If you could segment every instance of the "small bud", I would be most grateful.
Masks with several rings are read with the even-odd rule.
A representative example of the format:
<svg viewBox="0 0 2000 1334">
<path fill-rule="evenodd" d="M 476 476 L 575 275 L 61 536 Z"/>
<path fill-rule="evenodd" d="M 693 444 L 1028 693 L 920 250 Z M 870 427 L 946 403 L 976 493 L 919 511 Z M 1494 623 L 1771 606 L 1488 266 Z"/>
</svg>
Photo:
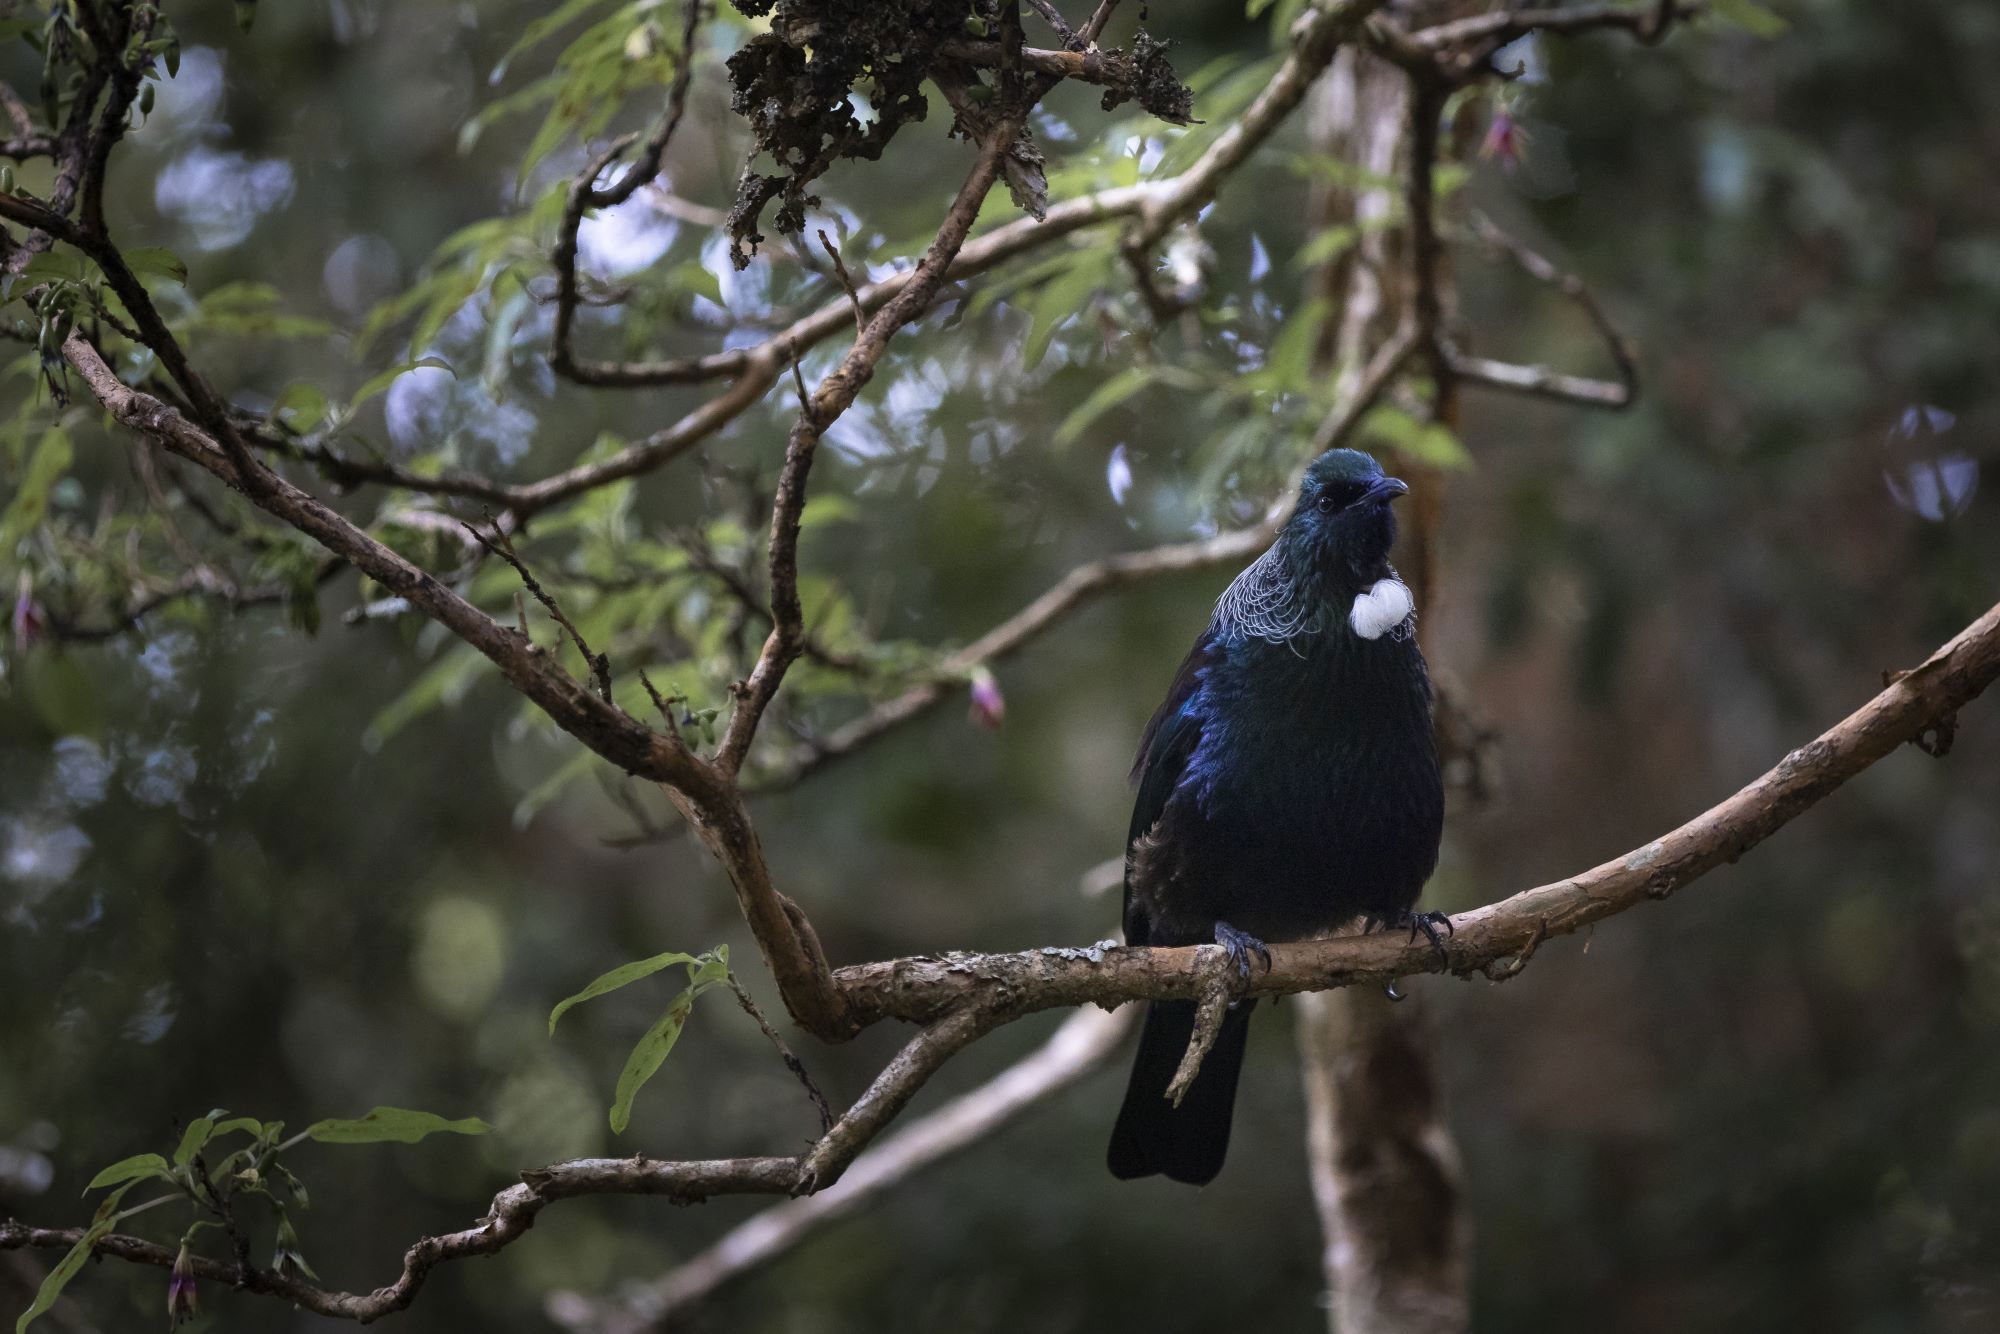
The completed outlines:
<svg viewBox="0 0 2000 1334">
<path fill-rule="evenodd" d="M 981 666 L 973 669 L 970 680 L 970 696 L 969 721 L 991 730 L 998 730 L 1004 721 L 1006 708 L 1004 697 L 996 678 L 988 668 Z"/>
<path fill-rule="evenodd" d="M 199 1314 L 198 1290 L 189 1247 L 184 1239 L 170 1273 L 170 1280 L 167 1297 L 167 1310 L 172 1327 L 193 1319 Z"/>
<path fill-rule="evenodd" d="M 1499 160 L 1506 169 L 1512 169 L 1522 162 L 1527 146 L 1527 133 L 1509 106 L 1502 105 L 1496 108 L 1480 149 L 1480 157 Z"/>
<path fill-rule="evenodd" d="M 308 1279 L 317 1281 L 318 1277 L 299 1249 L 299 1239 L 288 1215 L 280 1212 L 276 1237 L 276 1249 L 271 1267 L 282 1277 L 293 1282 Z"/>
<path fill-rule="evenodd" d="M 18 594 L 12 611 L 11 628 L 15 644 L 22 649 L 31 648 L 45 636 L 47 631 L 46 613 L 25 585 Z"/>
</svg>

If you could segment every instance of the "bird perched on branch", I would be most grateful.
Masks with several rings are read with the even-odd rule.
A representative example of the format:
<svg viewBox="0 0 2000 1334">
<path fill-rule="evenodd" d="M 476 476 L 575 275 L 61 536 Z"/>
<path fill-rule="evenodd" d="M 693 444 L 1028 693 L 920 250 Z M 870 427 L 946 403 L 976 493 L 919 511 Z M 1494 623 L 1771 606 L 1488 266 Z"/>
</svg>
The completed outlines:
<svg viewBox="0 0 2000 1334">
<path fill-rule="evenodd" d="M 1409 489 L 1365 454 L 1343 448 L 1319 456 L 1305 474 L 1295 511 L 1268 551 L 1231 583 L 1145 731 L 1134 770 L 1137 794 L 1127 845 L 1124 920 L 1127 943 L 1137 945 L 1223 944 L 1244 977 L 1266 942 L 1304 939 L 1357 917 L 1425 932 L 1440 949 L 1444 915 L 1412 912 L 1435 865 L 1442 831 L 1443 789 L 1432 729 L 1430 682 L 1415 637 L 1412 598 L 1386 559 L 1396 532 L 1391 503 Z M 1107 1157 L 1119 1179 L 1157 1174 L 1194 1185 L 1211 1181 L 1224 1161 L 1252 1001 L 1230 1008 L 1213 1047 L 1177 1106 L 1165 1096 L 1195 1027 L 1195 1001 L 1152 1003 Z"/>
</svg>

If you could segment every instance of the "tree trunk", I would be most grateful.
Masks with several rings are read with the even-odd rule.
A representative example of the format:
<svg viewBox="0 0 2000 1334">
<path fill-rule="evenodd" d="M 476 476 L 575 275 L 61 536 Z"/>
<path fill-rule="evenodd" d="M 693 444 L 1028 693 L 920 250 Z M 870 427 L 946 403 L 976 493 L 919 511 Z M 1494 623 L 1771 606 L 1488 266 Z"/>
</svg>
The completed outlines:
<svg viewBox="0 0 2000 1334">
<path fill-rule="evenodd" d="M 1448 1334 L 1468 1328 L 1467 1227 L 1463 1216 L 1458 1155 L 1443 1116 L 1423 1013 L 1415 998 L 1396 1004 L 1374 989 L 1355 987 L 1301 997 L 1297 1027 L 1308 1105 L 1308 1140 L 1312 1185 L 1324 1232 L 1323 1266 L 1329 1297 L 1329 1322 L 1333 1334 Z"/>
<path fill-rule="evenodd" d="M 1414 999 L 1397 1004 L 1372 988 L 1347 988 L 1299 998 L 1298 1039 L 1307 1098 L 1311 1180 L 1324 1234 L 1323 1264 L 1332 1334 L 1455 1334 L 1468 1328 L 1468 1228 L 1461 1195 L 1459 1159 L 1445 1120 L 1423 1010 Z M 1320 289 L 1336 311 L 1321 349 L 1324 360 L 1341 374 L 1353 376 L 1404 318 L 1411 299 L 1407 242 L 1402 229 L 1388 225 L 1401 209 L 1398 191 L 1376 183 L 1400 178 L 1407 170 L 1410 83 L 1400 71 L 1355 49 L 1343 50 L 1315 96 L 1310 131 L 1314 146 L 1360 168 L 1363 184 L 1350 191 L 1330 188 L 1313 202 L 1319 225 L 1355 227 L 1356 246 L 1320 275 Z M 1398 466 L 1412 488 L 1398 565 L 1423 615 L 1435 603 L 1440 480 L 1429 470 Z M 1453 406 L 1446 398 L 1433 407 L 1449 423 Z"/>
</svg>

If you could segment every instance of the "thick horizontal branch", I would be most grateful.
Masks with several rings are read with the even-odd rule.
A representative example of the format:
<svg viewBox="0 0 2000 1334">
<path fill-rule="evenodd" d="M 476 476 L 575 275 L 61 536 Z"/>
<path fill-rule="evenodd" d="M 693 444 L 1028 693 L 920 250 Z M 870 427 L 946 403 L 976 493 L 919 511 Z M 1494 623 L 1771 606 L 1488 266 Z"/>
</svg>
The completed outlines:
<svg viewBox="0 0 2000 1334">
<path fill-rule="evenodd" d="M 1511 976 L 1543 942 L 1672 893 L 1718 866 L 1737 859 L 1857 774 L 1901 746 L 1937 728 L 2000 676 L 2000 606 L 1995 606 L 1915 669 L 1881 691 L 1866 705 L 1729 798 L 1654 841 L 1581 873 L 1454 917 L 1455 930 L 1442 953 L 1397 932 L 1273 946 L 1271 968 L 1250 979 L 1253 994 L 1286 994 L 1431 972 Z M 835 973 L 852 1015 L 864 1024 L 890 1018 L 927 1021 L 979 999 L 1002 994 L 1025 1010 L 1136 999 L 1193 999 L 1203 992 L 1198 949 L 1123 949 L 1107 943 L 1085 949 L 1045 949 L 1014 954 L 926 956 L 846 968 Z"/>
</svg>

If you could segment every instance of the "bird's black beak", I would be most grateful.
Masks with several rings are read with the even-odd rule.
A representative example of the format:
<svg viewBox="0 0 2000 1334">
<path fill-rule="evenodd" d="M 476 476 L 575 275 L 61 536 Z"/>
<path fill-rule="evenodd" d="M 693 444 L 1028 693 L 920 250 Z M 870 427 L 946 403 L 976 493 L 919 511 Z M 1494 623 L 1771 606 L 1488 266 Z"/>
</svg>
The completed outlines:
<svg viewBox="0 0 2000 1334">
<path fill-rule="evenodd" d="M 1407 494 L 1409 489 L 1406 483 L 1397 478 L 1385 476 L 1374 481 L 1363 494 L 1363 502 L 1386 502 Z"/>
</svg>

